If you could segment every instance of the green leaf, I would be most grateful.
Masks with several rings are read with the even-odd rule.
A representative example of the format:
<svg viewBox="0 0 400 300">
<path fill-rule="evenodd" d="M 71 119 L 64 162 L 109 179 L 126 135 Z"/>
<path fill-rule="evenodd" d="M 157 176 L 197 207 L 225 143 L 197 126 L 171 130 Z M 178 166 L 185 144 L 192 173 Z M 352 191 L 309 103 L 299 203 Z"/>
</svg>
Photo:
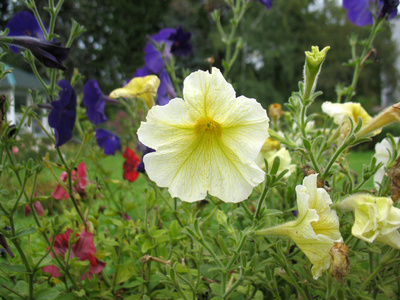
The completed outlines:
<svg viewBox="0 0 400 300">
<path fill-rule="evenodd" d="M 49 300 L 58 299 L 58 295 L 60 294 L 60 291 L 55 288 L 43 288 L 45 289 L 40 289 L 35 291 L 34 295 L 34 299 L 37 300 Z"/>
<path fill-rule="evenodd" d="M 141 247 L 142 254 L 143 253 L 147 253 L 149 250 L 154 248 L 155 246 L 156 248 L 156 244 L 152 244 L 149 240 L 145 240 Z"/>
<path fill-rule="evenodd" d="M 20 238 L 20 237 L 34 233 L 37 231 L 37 228 L 32 227 L 21 231 L 15 235 L 16 236 L 9 238 L 13 240 L 14 239 Z"/>
<path fill-rule="evenodd" d="M 219 295 L 221 295 L 221 285 L 215 283 L 211 283 L 210 286 L 214 294 Z"/>
</svg>

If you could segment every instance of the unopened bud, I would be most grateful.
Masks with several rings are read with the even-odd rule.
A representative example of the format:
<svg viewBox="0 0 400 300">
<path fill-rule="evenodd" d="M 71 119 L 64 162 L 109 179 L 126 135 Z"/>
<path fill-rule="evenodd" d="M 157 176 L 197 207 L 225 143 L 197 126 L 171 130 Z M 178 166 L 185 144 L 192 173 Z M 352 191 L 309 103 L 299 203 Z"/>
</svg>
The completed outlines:
<svg viewBox="0 0 400 300">
<path fill-rule="evenodd" d="M 350 261 L 348 255 L 348 249 L 346 245 L 342 242 L 335 242 L 329 253 L 331 256 L 331 263 L 330 272 L 331 276 L 337 280 L 341 283 L 344 284 L 343 277 L 344 277 L 348 276 L 350 268 Z"/>
<path fill-rule="evenodd" d="M 281 104 L 276 103 L 272 103 L 274 104 L 269 105 L 269 115 L 272 121 L 276 124 L 280 117 L 284 115 L 284 110 L 283 112 Z"/>
<path fill-rule="evenodd" d="M 400 102 L 389 107 L 376 116 L 364 126 L 362 128 L 357 134 L 357 138 L 360 138 L 364 136 L 369 135 L 375 131 L 388 125 L 395 122 L 400 122 Z"/>
</svg>

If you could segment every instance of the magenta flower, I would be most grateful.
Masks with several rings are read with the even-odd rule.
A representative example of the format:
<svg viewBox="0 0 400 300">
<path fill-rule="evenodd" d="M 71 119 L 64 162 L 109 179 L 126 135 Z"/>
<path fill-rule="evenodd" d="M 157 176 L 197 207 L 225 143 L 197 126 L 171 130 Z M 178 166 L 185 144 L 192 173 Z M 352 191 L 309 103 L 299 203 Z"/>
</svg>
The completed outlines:
<svg viewBox="0 0 400 300">
<path fill-rule="evenodd" d="M 33 203 L 33 206 L 37 214 L 41 217 L 43 216 L 44 212 L 43 206 L 42 205 L 40 201 L 37 201 Z M 25 204 L 25 216 L 28 216 L 31 210 L 29 205 L 27 204 Z"/>
<path fill-rule="evenodd" d="M 86 272 L 81 276 L 81 280 L 84 280 L 87 275 L 90 281 L 94 274 L 100 273 L 105 267 L 106 263 L 103 262 L 96 259 L 94 255 L 96 251 L 93 241 L 93 234 L 89 233 L 85 228 L 80 235 L 75 235 L 80 238 L 72 245 L 71 250 L 70 258 L 79 258 L 80 261 L 88 260 L 90 263 L 88 272 Z M 69 242 L 72 231 L 73 230 L 69 229 L 62 234 L 55 237 L 55 241 L 53 247 L 55 253 L 63 258 L 65 258 L 66 253 L 69 251 Z M 57 278 L 61 276 L 60 269 L 54 265 L 50 265 L 42 268 L 43 271 Z M 52 251 L 50 255 L 54 258 Z"/>
<path fill-rule="evenodd" d="M 86 166 L 84 162 L 82 162 L 78 165 L 77 170 L 73 170 L 71 174 L 71 178 L 72 182 L 73 190 L 82 196 L 86 196 L 85 191 L 87 183 Z M 69 195 L 66 190 L 65 190 L 59 185 L 58 184 L 52 194 L 52 198 L 59 200 L 65 199 L 69 199 Z M 60 176 L 60 178 L 65 184 L 67 181 L 68 176 L 67 172 L 62 172 Z"/>
</svg>

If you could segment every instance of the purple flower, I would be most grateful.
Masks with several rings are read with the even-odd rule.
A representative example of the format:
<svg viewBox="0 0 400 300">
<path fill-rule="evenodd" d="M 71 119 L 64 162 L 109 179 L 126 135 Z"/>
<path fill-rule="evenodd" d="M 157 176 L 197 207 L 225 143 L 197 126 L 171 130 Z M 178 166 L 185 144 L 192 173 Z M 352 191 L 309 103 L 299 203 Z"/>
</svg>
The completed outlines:
<svg viewBox="0 0 400 300">
<path fill-rule="evenodd" d="M 92 79 L 85 84 L 83 91 L 83 102 L 87 108 L 87 114 L 89 119 L 93 124 L 98 125 L 106 121 L 107 119 L 104 113 L 105 102 L 107 98 L 101 91 L 96 80 Z"/>
<path fill-rule="evenodd" d="M 51 68 L 55 68 L 63 70 L 66 70 L 66 68 L 62 63 L 68 56 L 70 49 L 63 47 L 60 43 L 56 42 L 50 42 L 29 37 L 15 37 L 7 36 L 7 38 L 12 38 L 12 41 L 10 43 L 24 48 L 30 50 L 36 59 L 47 67 Z"/>
<path fill-rule="evenodd" d="M 9 30 L 9 36 L 28 36 L 37 38 L 42 40 L 46 40 L 37 20 L 30 12 L 26 11 L 21 11 L 12 17 L 12 19 L 8 22 L 6 26 Z M 19 47 L 10 46 L 11 50 L 15 53 L 19 52 Z"/>
<path fill-rule="evenodd" d="M 16 53 L 18 52 L 20 47 L 30 50 L 36 59 L 47 67 L 65 70 L 65 68 L 62 63 L 68 56 L 69 52 L 69 48 L 63 47 L 60 43 L 52 41 L 46 41 L 43 33 L 37 21 L 30 13 L 25 11 L 14 16 L 8 23 L 6 27 L 10 30 L 7 37 L 2 38 L 3 42 L 9 43 L 12 51 Z"/>
<path fill-rule="evenodd" d="M 273 0 L 254 0 L 257 1 L 265 5 L 267 9 L 270 9 L 272 5 Z"/>
<path fill-rule="evenodd" d="M 142 152 L 142 157 L 141 161 L 137 167 L 136 170 L 141 173 L 145 173 L 145 168 L 143 160 L 144 156 L 149 153 L 154 152 L 155 150 L 146 146 L 143 144 L 138 140 L 137 149 L 140 152 Z"/>
<path fill-rule="evenodd" d="M 383 0 L 383 5 L 378 16 L 378 18 L 388 18 L 393 19 L 397 14 L 397 8 L 399 4 L 399 0 Z M 382 4 L 382 0 L 378 1 Z"/>
<path fill-rule="evenodd" d="M 375 0 L 343 0 L 343 7 L 347 10 L 347 14 L 348 18 L 354 25 L 358 26 L 373 25 L 373 14 L 371 9 L 372 9 L 376 3 L 377 14 L 378 18 L 389 18 L 391 19 L 395 17 L 397 13 L 397 7 L 399 4 L 399 0 L 378 0 L 378 2 Z"/>
<path fill-rule="evenodd" d="M 121 150 L 121 146 L 119 137 L 110 131 L 100 128 L 96 130 L 96 136 L 97 142 L 100 148 L 104 149 L 104 153 L 107 155 L 114 155 L 117 150 Z"/>
<path fill-rule="evenodd" d="M 171 57 L 171 51 L 172 41 L 168 40 L 171 35 L 177 31 L 171 28 L 167 28 L 160 30 L 160 32 L 152 36 L 145 46 L 145 59 L 144 57 L 146 67 L 153 73 L 158 74 L 164 69 L 165 65 L 162 56 L 168 61 Z M 162 54 L 156 49 L 154 44 L 163 44 L 163 52 Z"/>
<path fill-rule="evenodd" d="M 159 76 L 160 80 L 160 84 L 157 93 L 157 104 L 160 105 L 166 105 L 171 99 L 176 97 L 176 94 L 174 89 L 170 78 L 167 71 L 164 70 Z"/>
<path fill-rule="evenodd" d="M 185 32 L 183 31 L 181 26 L 179 26 L 176 31 L 176 32 L 171 34 L 168 38 L 168 40 L 172 42 L 171 49 L 171 53 L 176 56 L 187 56 L 191 54 L 192 50 L 192 46 L 189 42 L 189 41 L 191 37 L 191 32 Z"/>
<path fill-rule="evenodd" d="M 76 111 L 77 101 L 75 92 L 72 86 L 67 80 L 63 79 L 58 82 L 58 86 L 62 89 L 59 92 L 59 97 L 60 99 L 51 103 L 52 109 L 48 117 L 48 123 L 55 131 L 56 142 L 55 146 L 56 148 L 64 144 L 72 138 L 73 134 L 73 129 L 75 124 L 76 116 Z"/>
</svg>

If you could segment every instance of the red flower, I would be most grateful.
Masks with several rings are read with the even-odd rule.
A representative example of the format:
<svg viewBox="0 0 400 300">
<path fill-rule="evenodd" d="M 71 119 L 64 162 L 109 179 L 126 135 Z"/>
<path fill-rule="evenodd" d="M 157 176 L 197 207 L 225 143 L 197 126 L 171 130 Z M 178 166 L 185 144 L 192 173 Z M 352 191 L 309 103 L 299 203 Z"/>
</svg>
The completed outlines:
<svg viewBox="0 0 400 300">
<path fill-rule="evenodd" d="M 36 212 L 40 217 L 43 216 L 44 211 L 43 206 L 42 206 L 40 201 L 37 201 L 33 203 L 33 207 L 34 206 Z M 25 206 L 25 217 L 26 215 L 27 217 L 31 210 L 29 205 L 27 203 Z"/>
<path fill-rule="evenodd" d="M 89 271 L 85 273 L 81 276 L 81 280 L 84 280 L 87 275 L 90 281 L 94 274 L 100 273 L 105 267 L 106 263 L 98 260 L 94 255 L 96 251 L 93 241 L 93 234 L 88 232 L 84 229 L 79 236 L 79 239 L 72 245 L 71 250 L 70 258 L 79 258 L 80 261 L 88 260 L 90 263 L 89 267 Z M 70 236 L 73 231 L 69 228 L 66 232 L 60 235 L 56 236 L 55 241 L 53 248 L 57 255 L 61 254 L 62 257 L 65 257 L 65 255 L 69 249 L 69 244 Z M 57 266 L 51 265 L 52 266 L 47 266 L 42 269 L 43 271 L 48 273 L 54 277 L 60 277 L 61 275 Z M 54 257 L 52 253 L 49 254 Z"/>
<path fill-rule="evenodd" d="M 123 152 L 123 157 L 126 159 L 123 166 L 124 171 L 123 178 L 131 182 L 133 182 L 138 178 L 139 174 L 137 171 L 137 168 L 140 162 L 140 158 L 135 154 L 133 150 L 128 147 L 126 147 L 126 149 L 124 153 Z"/>
<path fill-rule="evenodd" d="M 71 179 L 73 182 L 73 190 L 80 194 L 81 195 L 85 195 L 85 190 L 87 182 L 86 167 L 85 163 L 81 162 L 77 167 L 77 171 L 73 170 L 71 174 Z M 58 200 L 67 199 L 69 198 L 67 191 L 66 191 L 59 185 L 58 184 L 52 194 L 53 198 Z M 68 175 L 67 172 L 62 172 L 60 176 L 60 178 L 63 182 L 67 182 Z"/>
</svg>

